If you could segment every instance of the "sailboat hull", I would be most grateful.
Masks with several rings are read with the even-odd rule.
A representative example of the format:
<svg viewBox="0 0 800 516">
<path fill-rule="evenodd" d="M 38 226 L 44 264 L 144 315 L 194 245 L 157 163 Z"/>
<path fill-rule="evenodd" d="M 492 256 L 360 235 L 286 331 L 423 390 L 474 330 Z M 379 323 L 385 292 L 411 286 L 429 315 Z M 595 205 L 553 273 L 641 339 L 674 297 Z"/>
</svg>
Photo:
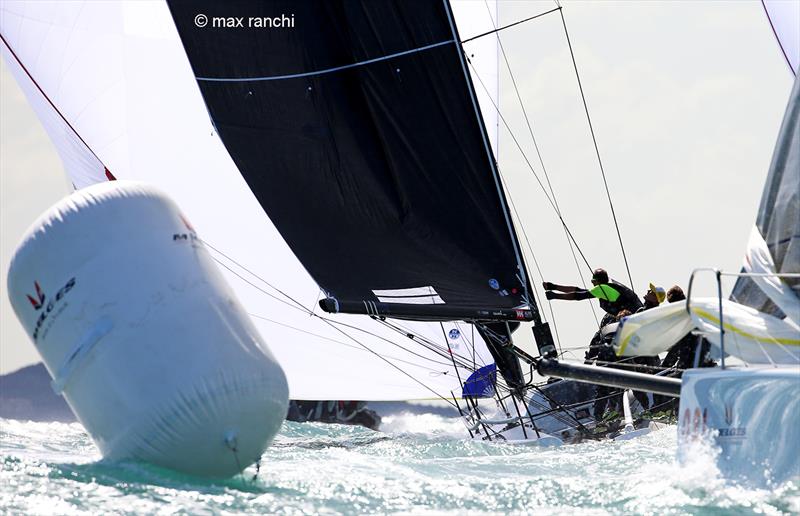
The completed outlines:
<svg viewBox="0 0 800 516">
<path fill-rule="evenodd" d="M 692 369 L 685 372 L 682 385 L 678 435 L 678 456 L 682 463 L 690 463 L 702 449 L 701 441 L 710 444 L 720 472 L 727 477 L 753 482 L 780 482 L 800 475 L 800 368 L 791 366 L 736 369 Z"/>
</svg>

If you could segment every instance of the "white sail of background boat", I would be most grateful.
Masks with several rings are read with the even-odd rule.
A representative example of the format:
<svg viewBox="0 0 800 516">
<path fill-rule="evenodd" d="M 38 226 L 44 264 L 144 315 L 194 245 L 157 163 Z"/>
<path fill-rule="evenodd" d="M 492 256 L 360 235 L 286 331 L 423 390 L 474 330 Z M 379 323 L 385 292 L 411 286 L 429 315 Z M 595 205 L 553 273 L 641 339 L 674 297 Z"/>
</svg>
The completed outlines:
<svg viewBox="0 0 800 516">
<path fill-rule="evenodd" d="M 751 232 L 741 273 L 726 273 L 714 269 L 718 286 L 718 298 L 696 298 L 691 295 L 691 279 L 688 299 L 625 318 L 617 337 L 617 352 L 621 355 L 654 354 L 668 349 L 691 331 L 710 342 L 711 353 L 720 359 L 722 367 L 711 369 L 689 369 L 684 373 L 681 391 L 679 430 L 679 456 L 685 460 L 697 451 L 696 440 L 710 437 L 719 448 L 717 463 L 725 475 L 757 482 L 780 482 L 800 475 L 800 80 L 797 76 L 797 58 L 800 53 L 800 3 L 764 2 L 767 13 L 795 80 L 772 157 L 755 224 Z M 730 299 L 722 299 L 722 279 L 737 277 Z M 696 348 L 695 366 L 700 359 L 701 345 Z M 691 276 L 708 271 L 700 269 Z"/>
</svg>

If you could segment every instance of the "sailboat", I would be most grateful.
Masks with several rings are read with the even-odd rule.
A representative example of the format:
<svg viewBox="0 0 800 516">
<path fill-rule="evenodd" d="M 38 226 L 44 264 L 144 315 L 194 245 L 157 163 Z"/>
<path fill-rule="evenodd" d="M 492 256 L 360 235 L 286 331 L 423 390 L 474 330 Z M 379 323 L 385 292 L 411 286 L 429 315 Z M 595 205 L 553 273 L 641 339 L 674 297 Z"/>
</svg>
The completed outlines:
<svg viewBox="0 0 800 516">
<path fill-rule="evenodd" d="M 463 320 L 535 320 L 539 314 L 528 298 L 528 277 L 492 160 L 492 131 L 487 131 L 460 47 L 454 12 L 445 2 L 424 12 L 383 4 L 320 11 L 291 4 L 298 27 L 302 18 L 308 42 L 316 40 L 320 55 L 310 74 L 286 61 L 284 75 L 299 69 L 300 78 L 257 82 L 267 90 L 301 80 L 302 91 L 291 88 L 291 102 L 274 96 L 262 121 L 283 119 L 286 140 L 257 145 L 251 150 L 270 151 L 254 160 L 269 159 L 274 180 L 253 178 L 232 143 L 219 138 L 228 123 L 205 110 L 211 101 L 201 96 L 176 28 L 180 4 L 142 3 L 92 4 L 86 5 L 4 2 L 1 31 L 4 57 L 53 140 L 75 189 L 119 178 L 149 182 L 171 195 L 189 216 L 230 281 L 287 374 L 292 399 L 398 400 L 462 398 L 462 384 L 473 372 L 494 362 L 479 329 Z M 375 69 L 390 73 L 390 83 L 405 100 L 405 106 L 380 105 L 385 99 L 335 101 L 340 76 L 350 81 Z M 374 47 L 344 47 L 344 38 L 332 30 L 343 16 L 357 15 L 363 32 L 372 15 L 406 31 L 405 42 L 396 35 Z M 333 127 L 301 121 L 300 107 L 317 116 L 326 108 L 344 132 L 333 141 Z M 428 122 L 395 127 L 391 111 L 413 109 Z M 355 304 L 356 317 L 329 317 L 317 303 L 345 312 Z M 302 48 L 285 41 L 285 57 L 303 58 Z M 262 100 L 255 85 L 241 90 L 249 101 Z M 393 160 L 413 174 L 403 179 L 388 164 Z M 332 91 L 318 92 L 316 71 L 323 82 L 333 80 Z M 306 180 L 326 174 L 333 181 L 326 186 Z M 302 165 L 305 179 L 282 165 Z M 496 43 L 488 47 L 496 70 Z M 387 305 L 400 320 L 385 318 Z M 296 197 L 284 209 L 274 203 Z M 339 42 L 337 51 L 321 33 Z M 363 96 L 375 85 L 365 80 Z M 419 22 L 430 17 L 430 27 Z"/>
<path fill-rule="evenodd" d="M 487 37 L 488 60 L 464 55 L 460 3 L 434 2 L 421 9 L 379 2 L 361 4 L 251 4 L 129 3 L 76 6 L 4 2 L 1 31 L 5 57 L 58 148 L 75 188 L 117 178 L 147 181 L 168 192 L 189 215 L 267 341 L 287 375 L 292 399 L 451 399 L 468 418 L 468 431 L 479 438 L 552 443 L 557 441 L 540 427 L 545 419 L 555 420 L 554 427 L 584 432 L 591 415 L 551 394 L 559 384 L 534 386 L 522 374 L 519 356 L 533 364 L 535 359 L 513 346 L 512 331 L 519 322 L 532 323 L 541 354 L 552 357 L 553 339 L 533 296 L 533 288 L 492 146 L 496 123 L 475 82 L 493 84 L 476 66 L 489 61 L 488 76 L 496 75 L 497 45 Z M 214 26 L 214 20 L 274 19 L 293 13 L 294 27 L 251 30 Z M 499 391 L 497 416 L 483 417 L 475 395 Z M 499 376 L 486 369 L 496 362 Z"/>
<path fill-rule="evenodd" d="M 448 397 L 460 385 L 456 376 L 467 377 L 475 365 L 484 365 L 492 359 L 468 326 L 457 322 L 451 324 L 403 323 L 404 334 L 366 317 L 340 322 L 320 317 L 320 289 L 286 243 L 235 166 L 209 119 L 166 3 L 129 2 L 103 6 L 12 2 L 3 2 L 2 31 L 4 56 L 57 147 L 70 180 L 77 189 L 113 178 L 139 180 L 154 184 L 174 198 L 201 233 L 245 306 L 252 307 L 251 315 L 288 374 L 292 399 L 364 399 L 400 400 Z M 458 363 L 469 364 L 454 370 L 450 350 Z M 445 346 L 440 343 L 443 331 L 448 337 Z"/>
</svg>

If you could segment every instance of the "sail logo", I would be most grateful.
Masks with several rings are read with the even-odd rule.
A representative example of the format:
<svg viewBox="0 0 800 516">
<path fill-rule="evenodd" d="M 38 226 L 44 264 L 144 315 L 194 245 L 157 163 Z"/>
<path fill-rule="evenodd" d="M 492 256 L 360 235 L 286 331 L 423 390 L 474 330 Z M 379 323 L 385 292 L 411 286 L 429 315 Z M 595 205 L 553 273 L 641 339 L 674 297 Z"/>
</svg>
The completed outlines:
<svg viewBox="0 0 800 516">
<path fill-rule="evenodd" d="M 459 330 L 454 328 L 450 330 L 448 335 L 451 340 L 455 340 L 459 338 L 461 334 Z"/>
<path fill-rule="evenodd" d="M 40 310 L 42 307 L 46 298 L 37 280 L 34 283 L 35 286 L 36 296 L 35 298 L 28 293 L 27 298 L 32 305 L 35 310 Z"/>
<path fill-rule="evenodd" d="M 38 308 L 29 294 L 27 297 L 33 303 L 36 310 L 42 310 L 36 322 L 32 336 L 34 342 L 38 341 L 43 326 L 53 312 L 56 307 L 69 291 L 75 286 L 76 278 L 72 277 L 62 288 L 58 290 L 54 297 L 44 306 L 45 296 L 39 287 L 37 281 L 35 284 L 37 288 L 38 304 Z M 62 303 L 56 315 L 62 311 L 67 306 Z"/>
</svg>

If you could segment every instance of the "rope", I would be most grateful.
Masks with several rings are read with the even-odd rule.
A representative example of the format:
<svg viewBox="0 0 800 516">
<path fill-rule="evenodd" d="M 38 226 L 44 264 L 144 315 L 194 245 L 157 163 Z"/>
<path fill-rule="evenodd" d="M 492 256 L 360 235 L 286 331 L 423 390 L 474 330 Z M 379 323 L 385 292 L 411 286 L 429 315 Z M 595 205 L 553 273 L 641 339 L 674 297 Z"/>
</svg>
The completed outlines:
<svg viewBox="0 0 800 516">
<path fill-rule="evenodd" d="M 311 332 L 256 314 L 248 312 L 248 315 L 265 321 L 292 329 L 296 331 L 338 344 L 343 346 L 362 351 L 361 347 L 343 342 L 329 337 Z M 387 357 L 396 361 L 427 370 L 434 373 L 440 373 L 440 369 L 435 369 L 395 357 Z M 429 357 L 425 357 L 407 349 L 391 341 L 387 341 L 392 344 L 421 358 L 429 361 L 435 364 L 440 364 Z M 335 321 L 330 321 L 335 324 L 345 324 Z M 450 364 L 441 363 L 441 365 L 446 366 Z M 381 339 L 382 337 L 369 333 Z M 354 327 L 353 329 L 361 330 Z"/>
<path fill-rule="evenodd" d="M 457 377 L 459 384 L 464 385 L 461 379 L 460 373 L 457 365 L 455 359 L 452 349 L 447 341 L 447 336 L 442 322 L 439 322 L 442 332 L 443 338 L 445 343 L 447 343 L 448 349 L 452 362 L 453 367 L 456 372 Z"/>
<path fill-rule="evenodd" d="M 594 146 L 602 178 L 619 242 L 631 288 L 634 289 L 634 286 L 618 222 L 616 216 L 600 154 L 598 145 L 581 81 L 573 49 L 571 43 L 562 9 L 558 8 L 560 14 L 574 69 L 590 131 Z"/>
<path fill-rule="evenodd" d="M 371 353 L 418 384 L 452 406 L 456 406 L 454 402 L 443 396 L 430 387 L 419 380 L 398 366 L 365 345 L 350 335 L 338 328 L 326 319 L 322 319 L 333 328 L 352 340 L 369 352 Z"/>
<path fill-rule="evenodd" d="M 549 190 L 553 200 L 554 207 L 558 215 L 561 216 L 561 211 L 551 182 L 545 166 L 539 146 L 532 127 L 532 123 L 529 117 L 503 44 L 499 32 L 495 31 L 499 46 L 522 112 L 533 144 Z M 565 236 L 573 258 L 580 281 L 586 290 L 586 285 L 581 272 L 573 246 L 565 227 Z M 519 216 L 514 206 L 515 213 L 520 222 L 527 244 L 532 255 L 541 280 L 544 281 L 543 275 L 533 252 L 523 225 Z M 561 352 L 561 344 L 551 300 L 547 300 L 559 350 Z M 497 29 L 496 24 L 487 0 L 483 0 L 493 26 Z M 593 303 L 588 304 L 597 325 L 600 326 Z M 510 193 L 510 189 L 506 186 L 506 191 Z M 554 9 L 559 10 L 560 6 Z"/>
<path fill-rule="evenodd" d="M 497 112 L 499 117 L 512 139 L 527 165 L 540 187 L 546 198 L 558 217 L 568 235 L 575 245 L 589 271 L 593 270 L 561 214 L 557 210 L 555 204 L 550 196 L 532 165 L 528 157 L 506 120 L 495 101 L 492 99 L 488 89 L 478 74 L 470 60 L 467 60 L 473 72 L 473 76 L 478 79 L 479 83 L 487 94 L 490 101 Z"/>
<path fill-rule="evenodd" d="M 201 240 L 200 241 L 256 278 L 293 302 L 294 304 L 285 301 L 270 293 L 251 282 L 216 258 L 212 257 L 218 263 L 235 275 L 247 283 L 263 293 L 287 305 L 303 311 L 309 315 L 317 318 L 335 330 L 354 342 L 360 347 L 377 357 L 444 401 L 454 406 L 452 401 L 441 395 L 433 389 L 416 378 L 412 375 L 389 360 L 376 352 L 354 337 L 336 326 L 340 325 L 359 330 L 390 343 L 405 351 L 429 360 L 435 363 L 432 359 L 420 355 L 409 350 L 390 340 L 360 328 L 356 328 L 346 324 L 336 321 L 332 321 L 316 314 L 302 305 L 301 303 L 245 267 L 235 260 L 205 241 Z"/>
<path fill-rule="evenodd" d="M 469 42 L 488 35 L 493 34 L 506 29 L 526 22 L 546 15 L 561 9 L 558 7 L 553 9 L 510 24 L 490 31 L 485 32 L 475 36 L 461 41 L 462 44 Z"/>
<path fill-rule="evenodd" d="M 234 456 L 237 468 L 241 473 L 243 470 L 240 461 L 238 457 L 237 439 L 234 433 L 229 433 L 225 436 L 224 441 L 226 445 L 232 452 Z"/>
</svg>

